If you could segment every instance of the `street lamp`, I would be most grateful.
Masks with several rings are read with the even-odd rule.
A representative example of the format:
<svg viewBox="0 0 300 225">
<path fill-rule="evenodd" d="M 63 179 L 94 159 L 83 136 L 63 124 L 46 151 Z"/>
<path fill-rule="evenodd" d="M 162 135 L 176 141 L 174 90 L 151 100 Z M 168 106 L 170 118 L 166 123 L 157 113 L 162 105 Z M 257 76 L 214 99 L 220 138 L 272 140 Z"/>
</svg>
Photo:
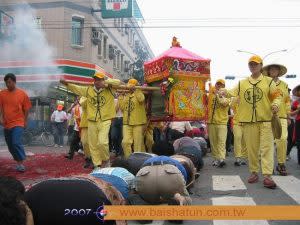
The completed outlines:
<svg viewBox="0 0 300 225">
<path fill-rule="evenodd" d="M 283 52 L 287 52 L 289 50 L 285 49 L 280 50 L 276 51 L 275 51 L 268 54 L 263 57 L 264 60 L 266 57 L 275 53 Z"/>
<path fill-rule="evenodd" d="M 258 54 L 251 52 L 243 50 L 237 50 L 237 52 L 244 53 L 246 53 L 254 55 L 258 55 Z"/>
<path fill-rule="evenodd" d="M 263 59 L 264 59 L 270 55 L 281 52 L 286 52 L 289 50 L 285 49 L 281 49 L 283 50 L 279 50 L 271 52 L 264 56 Z M 245 53 L 246 53 L 254 55 L 258 55 L 258 54 L 251 52 L 243 50 L 238 50 L 236 51 L 242 53 L 240 52 Z"/>
</svg>

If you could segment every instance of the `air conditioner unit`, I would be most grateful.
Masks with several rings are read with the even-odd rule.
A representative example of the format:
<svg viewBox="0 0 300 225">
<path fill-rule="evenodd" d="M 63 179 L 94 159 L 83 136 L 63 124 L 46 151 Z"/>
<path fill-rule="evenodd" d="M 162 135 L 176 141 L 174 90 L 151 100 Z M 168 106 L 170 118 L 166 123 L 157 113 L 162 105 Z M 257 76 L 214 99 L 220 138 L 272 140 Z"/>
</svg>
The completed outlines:
<svg viewBox="0 0 300 225">
<path fill-rule="evenodd" d="M 102 41 L 103 35 L 103 31 L 98 29 L 93 28 L 92 31 L 92 42 L 96 45 L 100 42 Z"/>
</svg>

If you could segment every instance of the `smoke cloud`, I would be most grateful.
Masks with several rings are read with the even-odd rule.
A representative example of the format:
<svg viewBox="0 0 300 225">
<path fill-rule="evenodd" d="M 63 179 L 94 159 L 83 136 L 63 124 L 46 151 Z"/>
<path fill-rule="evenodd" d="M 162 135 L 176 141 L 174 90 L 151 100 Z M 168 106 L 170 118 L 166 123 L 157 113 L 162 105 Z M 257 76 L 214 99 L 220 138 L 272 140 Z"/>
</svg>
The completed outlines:
<svg viewBox="0 0 300 225">
<path fill-rule="evenodd" d="M 38 62 L 42 65 L 49 64 L 53 64 L 54 57 L 53 50 L 54 50 L 48 43 L 44 32 L 37 23 L 35 10 L 28 4 L 23 2 L 22 5 L 17 5 L 11 6 L 13 10 L 7 13 L 14 17 L 14 22 L 10 28 L 12 32 L 12 37 L 0 41 L 0 61 L 34 61 Z M 23 71 L 18 71 L 17 74 L 28 75 L 32 74 L 42 76 L 45 81 L 42 86 L 38 83 L 30 82 L 25 83 L 20 83 L 21 87 L 25 89 L 31 97 L 38 96 L 45 96 L 48 88 L 51 83 L 48 78 L 52 75 L 57 74 L 62 74 L 62 71 L 56 66 L 54 65 L 49 68 L 45 67 L 33 68 L 27 68 Z M 10 70 L 4 71 L 2 75 L 8 72 L 15 72 Z"/>
</svg>

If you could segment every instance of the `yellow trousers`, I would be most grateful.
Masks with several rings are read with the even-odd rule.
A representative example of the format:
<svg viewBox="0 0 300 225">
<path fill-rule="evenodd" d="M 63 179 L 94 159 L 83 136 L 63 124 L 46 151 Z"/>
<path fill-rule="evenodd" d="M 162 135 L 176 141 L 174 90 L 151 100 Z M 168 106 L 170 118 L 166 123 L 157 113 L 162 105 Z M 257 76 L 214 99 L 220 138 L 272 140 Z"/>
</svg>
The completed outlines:
<svg viewBox="0 0 300 225">
<path fill-rule="evenodd" d="M 236 124 L 233 126 L 234 144 L 234 153 L 236 158 L 241 158 L 246 159 L 247 157 L 247 151 L 245 143 L 243 136 L 242 127 L 240 124 Z"/>
<path fill-rule="evenodd" d="M 153 136 L 153 128 L 151 129 L 152 128 L 147 128 L 147 129 L 145 133 L 145 143 L 147 150 L 147 152 L 152 153 L 152 147 L 154 143 Z"/>
<path fill-rule="evenodd" d="M 83 147 L 84 153 L 86 158 L 90 158 L 90 151 L 88 141 L 88 128 L 81 128 L 80 134 L 81 142 Z"/>
<path fill-rule="evenodd" d="M 283 164 L 285 164 L 286 160 L 287 146 L 287 135 L 288 137 L 287 129 L 288 125 L 287 124 L 287 119 L 280 119 L 282 128 L 282 134 L 280 139 L 275 139 L 275 141 L 277 148 L 277 159 L 278 163 Z"/>
<path fill-rule="evenodd" d="M 217 159 L 218 160 L 224 160 L 226 155 L 226 147 L 227 129 L 227 125 L 213 124 L 208 124 L 208 133 L 210 142 L 211 150 L 213 158 Z"/>
<path fill-rule="evenodd" d="M 242 125 L 243 129 L 242 129 L 247 150 L 248 154 L 249 169 L 251 173 L 256 172 L 254 173 L 259 173 L 259 154 L 261 158 L 261 169 L 263 175 L 273 175 L 274 159 L 274 144 L 272 131 L 271 126 L 271 122 L 257 122 L 255 123 L 245 123 Z"/>
<path fill-rule="evenodd" d="M 109 137 L 108 137 L 111 124 L 111 120 L 103 121 L 98 121 L 96 122 L 88 121 L 88 140 L 91 157 L 94 165 L 99 167 L 102 163 L 102 161 L 105 161 L 109 160 Z"/>
<path fill-rule="evenodd" d="M 128 125 L 123 125 L 123 136 L 122 145 L 124 153 L 125 158 L 128 158 L 129 156 L 132 152 L 132 144 L 134 144 L 134 152 L 143 152 L 145 151 L 144 140 L 143 129 L 144 125 L 132 125 L 134 126 Z"/>
</svg>

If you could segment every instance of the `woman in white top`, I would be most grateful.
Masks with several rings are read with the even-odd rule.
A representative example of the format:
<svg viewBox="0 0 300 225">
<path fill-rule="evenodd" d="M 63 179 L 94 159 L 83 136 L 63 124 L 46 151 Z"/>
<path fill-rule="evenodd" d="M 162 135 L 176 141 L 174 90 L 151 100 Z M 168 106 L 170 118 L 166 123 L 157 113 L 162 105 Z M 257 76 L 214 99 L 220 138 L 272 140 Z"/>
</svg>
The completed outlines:
<svg viewBox="0 0 300 225">
<path fill-rule="evenodd" d="M 57 146 L 63 147 L 64 129 L 64 122 L 68 119 L 65 111 L 63 111 L 63 105 L 58 105 L 57 108 L 58 109 L 54 111 L 51 116 L 51 120 L 54 124 L 54 137 L 55 147 L 59 147 Z"/>
</svg>

